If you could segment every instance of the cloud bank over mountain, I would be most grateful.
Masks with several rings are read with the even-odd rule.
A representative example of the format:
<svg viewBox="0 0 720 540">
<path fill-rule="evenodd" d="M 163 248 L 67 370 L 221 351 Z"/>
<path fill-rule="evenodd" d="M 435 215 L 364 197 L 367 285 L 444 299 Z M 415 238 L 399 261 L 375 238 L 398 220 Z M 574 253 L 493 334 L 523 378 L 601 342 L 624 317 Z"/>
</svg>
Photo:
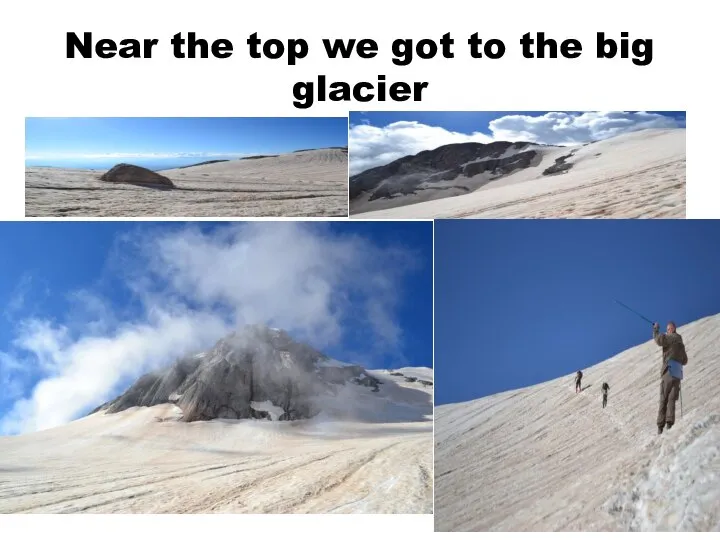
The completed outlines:
<svg viewBox="0 0 720 540">
<path fill-rule="evenodd" d="M 0 401 L 0 433 L 9 434 L 49 428 L 66 423 L 109 399 L 124 384 L 189 352 L 206 349 L 242 324 L 263 324 L 281 328 L 318 347 L 343 346 L 349 329 L 361 328 L 376 352 L 399 357 L 403 338 L 395 311 L 402 277 L 418 263 L 414 254 L 401 247 L 380 247 L 363 237 L 337 233 L 323 224 L 294 222 L 276 223 L 251 222 L 208 229 L 197 225 L 179 228 L 138 228 L 135 233 L 119 239 L 108 260 L 106 272 L 121 285 L 128 305 L 112 301 L 91 289 L 70 292 L 74 308 L 62 318 L 41 312 L 13 322 L 17 335 L 8 350 L 0 351 L 0 380 L 14 395 Z"/>
<path fill-rule="evenodd" d="M 582 113 L 548 112 L 541 115 L 508 115 L 494 119 L 486 126 L 478 126 L 478 130 L 471 133 L 461 133 L 438 126 L 424 124 L 416 121 L 398 121 L 381 127 L 363 123 L 351 125 L 349 135 L 350 161 L 350 174 L 354 175 L 371 168 L 387 164 L 402 157 L 445 145 L 469 142 L 489 143 L 495 141 L 520 141 L 559 146 L 580 144 L 595 140 L 603 140 L 628 132 L 651 128 L 677 128 L 686 126 L 684 120 L 656 113 L 638 112 L 588 112 Z"/>
</svg>

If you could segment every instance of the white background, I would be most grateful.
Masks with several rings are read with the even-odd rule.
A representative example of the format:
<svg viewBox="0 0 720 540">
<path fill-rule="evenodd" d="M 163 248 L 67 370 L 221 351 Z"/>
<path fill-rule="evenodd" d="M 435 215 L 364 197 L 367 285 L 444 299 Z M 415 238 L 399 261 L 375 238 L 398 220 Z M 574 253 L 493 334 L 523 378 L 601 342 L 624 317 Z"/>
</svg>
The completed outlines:
<svg viewBox="0 0 720 540">
<path fill-rule="evenodd" d="M 6 171 L 2 183 L 0 219 L 24 218 L 24 117 L 37 116 L 344 116 L 350 110 L 687 110 L 688 120 L 687 216 L 694 218 L 720 217 L 715 160 L 715 132 L 719 117 L 713 106 L 717 87 L 709 82 L 718 75 L 711 3 L 632 0 L 589 2 L 559 0 L 494 2 L 446 0 L 442 2 L 367 0 L 357 4 L 323 0 L 246 2 L 218 0 L 191 1 L 127 0 L 112 3 L 85 0 L 35 1 L 17 3 L 3 38 L 3 143 Z M 324 102 L 302 111 L 293 106 L 292 87 L 295 82 L 315 79 L 319 73 L 344 82 L 373 81 L 382 73 L 391 81 L 429 81 L 423 102 Z M 65 34 L 92 31 L 95 38 L 159 38 L 153 59 L 65 59 Z M 392 65 L 390 48 L 393 38 L 438 38 L 450 31 L 455 39 L 455 59 L 415 60 L 406 68 Z M 649 66 L 635 66 L 630 59 L 596 59 L 594 38 L 599 30 L 617 38 L 622 30 L 630 33 L 630 38 L 653 38 L 653 60 Z M 294 67 L 281 60 L 249 59 L 245 41 L 255 31 L 262 38 L 306 38 L 311 53 Z M 236 49 L 229 59 L 174 59 L 169 41 L 174 33 L 191 31 L 207 39 L 230 38 Z M 577 59 L 523 59 L 518 39 L 526 32 L 541 32 L 556 39 L 577 38 L 583 45 L 583 55 Z M 327 59 L 320 39 L 373 37 L 381 47 L 376 59 Z M 475 31 L 485 38 L 501 38 L 508 48 L 502 60 L 472 59 L 465 40 Z"/>
<path fill-rule="evenodd" d="M 35 1 L 4 5 L 2 44 L 2 159 L 5 169 L 0 182 L 0 219 L 11 220 L 24 218 L 24 117 L 28 116 L 345 116 L 349 110 L 687 110 L 687 215 L 691 218 L 719 218 L 720 210 L 715 133 L 720 123 L 714 104 L 718 86 L 709 82 L 718 75 L 712 2 L 631 0 L 595 2 L 557 0 L 492 2 L 445 0 L 441 2 L 373 0 L 351 3 L 336 0 L 243 2 L 236 0 L 128 0 L 109 2 L 83 0 Z M 432 516 L 377 516 L 286 518 L 267 516 L 261 518 L 227 517 L 185 525 L 183 521 L 73 521 L 32 521 L 0 520 L 0 530 L 17 532 L 7 538 L 56 533 L 61 523 L 79 537 L 161 533 L 165 538 L 236 536 L 290 534 L 338 538 L 399 538 L 417 534 L 431 536 Z M 373 81 L 382 73 L 390 81 L 429 81 L 423 102 L 317 103 L 307 111 L 293 107 L 292 84 L 313 79 L 324 73 L 330 81 Z M 96 39 L 159 38 L 153 59 L 65 59 L 65 33 L 91 31 Z M 414 60 L 407 68 L 392 65 L 390 47 L 393 38 L 438 38 L 450 31 L 455 40 L 455 59 Z M 617 38 L 622 30 L 630 33 L 630 38 L 653 38 L 653 58 L 650 66 L 635 66 L 630 59 L 595 59 L 595 35 L 600 31 Z M 251 60 L 244 41 L 255 31 L 263 38 L 306 38 L 311 54 L 292 68 L 283 60 Z M 174 59 L 169 41 L 174 33 L 191 31 L 207 39 L 230 38 L 236 51 L 229 59 Z M 583 55 L 577 59 L 523 59 L 518 39 L 526 32 L 541 32 L 556 39 L 575 38 L 583 43 Z M 381 51 L 374 60 L 328 60 L 320 38 L 375 38 Z M 476 31 L 483 38 L 501 38 L 508 48 L 502 60 L 471 59 L 465 40 Z"/>
</svg>

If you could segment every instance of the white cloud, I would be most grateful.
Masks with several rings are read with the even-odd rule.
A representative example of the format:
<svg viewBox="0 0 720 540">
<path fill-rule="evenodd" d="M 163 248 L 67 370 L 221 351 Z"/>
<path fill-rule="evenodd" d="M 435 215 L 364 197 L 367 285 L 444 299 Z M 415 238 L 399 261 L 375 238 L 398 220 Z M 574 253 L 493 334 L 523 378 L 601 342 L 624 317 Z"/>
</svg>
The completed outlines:
<svg viewBox="0 0 720 540">
<path fill-rule="evenodd" d="M 588 112 L 580 114 L 571 114 L 560 112 L 551 112 L 540 116 L 516 115 L 505 116 L 491 121 L 489 127 L 495 140 L 524 141 L 555 145 L 575 144 L 610 138 L 623 133 L 651 128 L 680 128 L 678 121 L 671 117 L 654 113 L 638 112 Z"/>
<path fill-rule="evenodd" d="M 449 131 L 442 127 L 425 125 L 415 121 L 398 121 L 384 127 L 380 127 L 364 124 L 350 126 L 349 134 L 350 174 L 353 175 L 370 168 L 389 163 L 404 156 L 412 155 L 424 150 L 433 149 L 443 145 L 467 142 L 477 142 L 484 143 L 491 142 L 492 138 L 485 134 L 478 132 L 470 134 Z"/>
<path fill-rule="evenodd" d="M 432 126 L 413 121 L 394 122 L 383 127 L 360 124 L 351 126 L 349 136 L 350 174 L 354 175 L 367 169 L 383 165 L 402 157 L 445 145 L 465 142 L 522 141 L 553 145 L 571 145 L 609 138 L 627 132 L 650 128 L 669 128 L 684 127 L 684 123 L 671 117 L 653 113 L 639 112 L 589 112 L 578 114 L 559 112 L 549 112 L 539 116 L 519 115 L 508 115 L 492 120 L 488 126 L 478 126 L 478 131 L 468 134 L 450 131 L 438 126 Z M 482 133 L 480 129 L 487 129 L 491 134 Z"/>
<path fill-rule="evenodd" d="M 24 318 L 27 319 L 40 306 L 45 304 L 51 293 L 46 281 L 28 273 L 24 273 L 16 283 L 9 297 L 4 305 L 3 314 L 5 318 L 11 325 Z"/>
<path fill-rule="evenodd" d="M 5 306 L 4 315 L 5 313 L 6 318 L 12 318 L 17 313 L 23 310 L 26 305 L 26 298 L 32 286 L 32 276 L 29 274 L 24 274 L 18 282 Z"/>
<path fill-rule="evenodd" d="M 92 337 L 70 340 L 64 327 L 53 327 L 45 323 L 26 330 L 26 334 L 21 337 L 22 346 L 29 352 L 40 357 L 45 375 L 35 386 L 30 397 L 16 402 L 11 411 L 1 420 L 0 431 L 7 433 L 41 430 L 62 424 L 74 418 L 90 406 L 102 403 L 118 382 L 129 377 L 135 378 L 146 371 L 202 345 L 208 335 L 217 334 L 225 330 L 222 321 L 209 315 L 186 314 L 182 315 L 156 312 L 148 323 L 129 325 L 106 337 Z"/>
<path fill-rule="evenodd" d="M 17 358 L 0 350 L 0 409 L 4 409 L 8 404 L 12 404 L 14 400 L 22 397 L 31 367 Z M 0 434 L 3 433 L 2 425 L 0 425 Z"/>
<path fill-rule="evenodd" d="M 403 335 L 394 317 L 399 277 L 414 264 L 414 255 L 400 249 L 382 249 L 358 236 L 338 236 L 322 223 L 252 223 L 227 225 L 208 233 L 198 226 L 164 231 L 141 229 L 116 244 L 121 253 L 109 261 L 143 307 L 139 316 L 120 324 L 121 319 L 102 298 L 92 298 L 87 290 L 75 298 L 87 300 L 88 310 L 68 315 L 71 325 L 43 319 L 25 320 L 19 327 L 13 351 L 5 354 L 9 359 L 22 355 L 41 373 L 38 382 L 0 421 L 0 432 L 11 433 L 50 428 L 65 423 L 114 396 L 119 386 L 182 355 L 206 348 L 241 324 L 262 323 L 286 329 L 320 347 L 340 344 L 346 330 L 361 322 L 371 330 L 372 342 L 388 353 L 398 353 Z M 85 314 L 89 325 L 83 332 L 77 333 L 78 313 Z M 6 369 L 0 352 L 0 368 Z"/>
<path fill-rule="evenodd" d="M 339 239 L 313 226 L 270 223 L 252 223 L 228 228 L 211 237 L 191 229 L 183 235 L 164 238 L 153 244 L 156 254 L 154 270 L 157 275 L 165 275 L 175 291 L 207 306 L 220 302 L 231 307 L 236 321 L 261 321 L 290 331 L 301 332 L 314 342 L 323 345 L 334 343 L 340 338 L 342 320 L 352 307 L 346 303 L 345 293 L 362 293 L 365 301 L 385 297 L 390 290 L 379 296 L 370 281 L 392 273 L 393 266 L 382 268 L 380 261 L 387 265 L 392 254 L 379 250 L 362 238 L 352 237 Z"/>
<path fill-rule="evenodd" d="M 4 352 L 0 351 L 0 364 L 3 368 L 3 372 L 18 371 L 23 369 L 23 363 L 16 358 L 11 355 Z"/>
</svg>

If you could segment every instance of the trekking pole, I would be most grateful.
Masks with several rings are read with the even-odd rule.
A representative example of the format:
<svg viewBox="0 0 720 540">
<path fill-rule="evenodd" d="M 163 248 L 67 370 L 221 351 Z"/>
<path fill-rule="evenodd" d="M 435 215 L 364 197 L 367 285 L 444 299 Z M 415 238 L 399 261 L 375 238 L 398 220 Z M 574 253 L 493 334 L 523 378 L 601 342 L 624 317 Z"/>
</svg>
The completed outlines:
<svg viewBox="0 0 720 540">
<path fill-rule="evenodd" d="M 654 322 L 639 313 L 628 306 L 617 300 L 614 301 L 626 309 L 630 311 L 651 324 L 654 324 Z"/>
</svg>

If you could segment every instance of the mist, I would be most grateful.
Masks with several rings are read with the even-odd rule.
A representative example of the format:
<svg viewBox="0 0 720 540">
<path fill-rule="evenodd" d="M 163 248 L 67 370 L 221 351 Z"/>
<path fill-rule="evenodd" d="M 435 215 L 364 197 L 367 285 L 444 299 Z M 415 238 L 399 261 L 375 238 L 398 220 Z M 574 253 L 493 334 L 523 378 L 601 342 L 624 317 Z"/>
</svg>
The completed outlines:
<svg viewBox="0 0 720 540">
<path fill-rule="evenodd" d="M 15 339 L 0 355 L 3 379 L 10 386 L 22 388 L 9 411 L 0 420 L 0 434 L 14 434 L 51 428 L 71 421 L 118 394 L 143 373 L 166 366 L 178 357 L 210 348 L 218 340 L 246 324 L 260 324 L 279 328 L 321 350 L 341 346 L 350 328 L 361 326 L 371 335 L 374 351 L 400 356 L 403 336 L 395 311 L 399 298 L 399 280 L 419 264 L 414 255 L 401 247 L 383 248 L 358 235 L 339 235 L 324 223 L 253 222 L 224 225 L 210 230 L 202 224 L 164 229 L 139 226 L 133 233 L 118 238 L 114 246 L 108 246 L 107 275 L 119 282 L 139 309 L 130 310 L 124 305 L 115 305 L 90 289 L 67 292 L 77 301 L 61 321 L 42 313 L 14 322 Z"/>
</svg>

